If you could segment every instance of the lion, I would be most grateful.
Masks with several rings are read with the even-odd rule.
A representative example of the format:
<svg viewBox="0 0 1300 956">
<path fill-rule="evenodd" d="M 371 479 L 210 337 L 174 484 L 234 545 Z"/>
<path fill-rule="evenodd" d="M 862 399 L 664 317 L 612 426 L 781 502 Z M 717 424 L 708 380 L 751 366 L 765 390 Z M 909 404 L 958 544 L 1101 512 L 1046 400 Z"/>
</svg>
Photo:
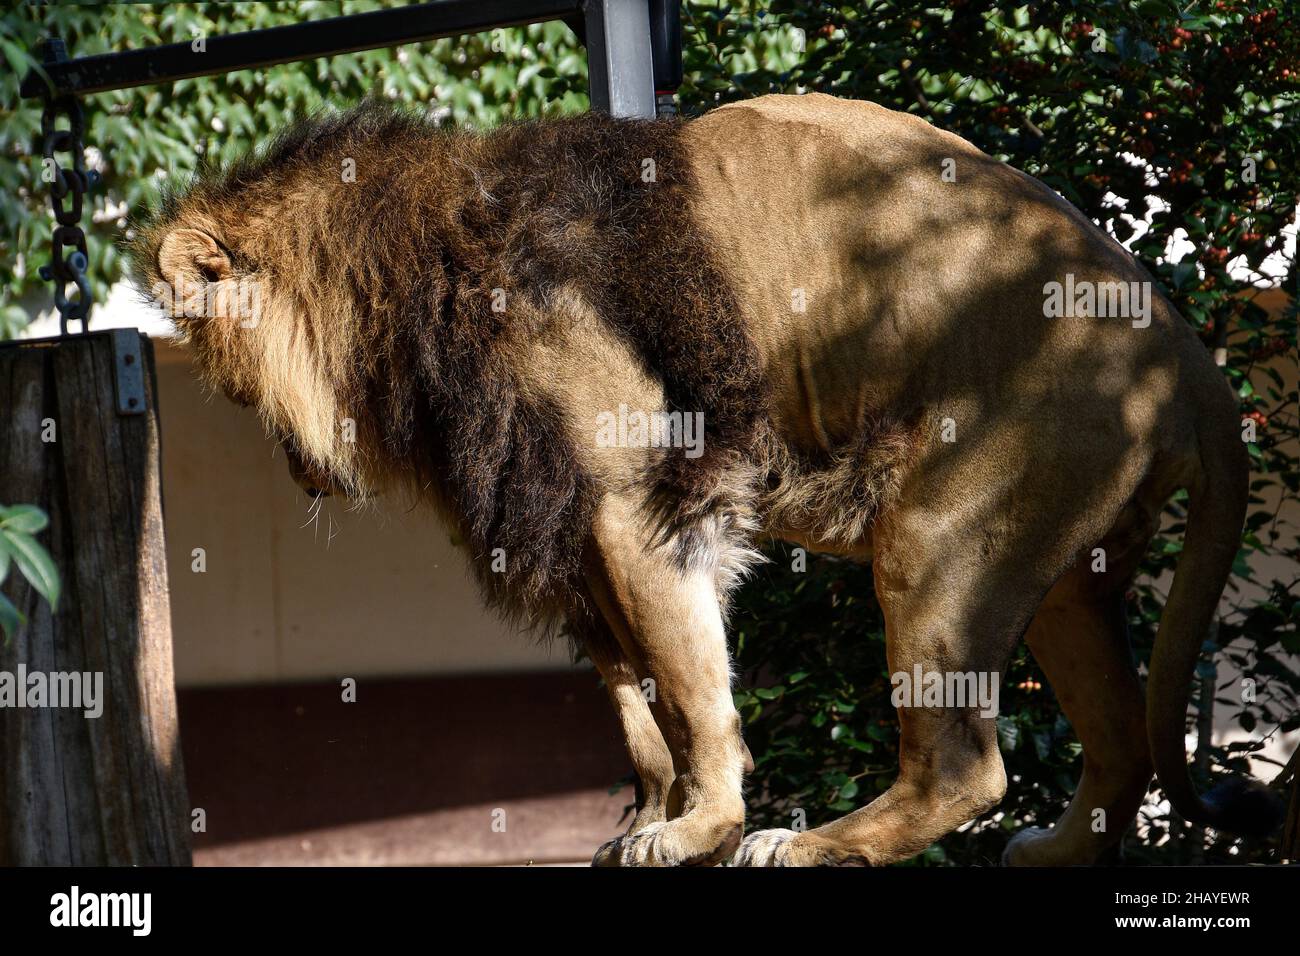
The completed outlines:
<svg viewBox="0 0 1300 956">
<path fill-rule="evenodd" d="M 404 488 L 439 512 L 458 534 L 490 604 L 549 633 L 562 625 L 596 665 L 617 712 L 639 784 L 638 810 L 626 833 L 596 851 L 596 865 L 885 865 L 906 859 L 1001 802 L 1007 785 L 993 717 L 967 701 L 917 699 L 899 708 L 901 766 L 889 790 L 858 810 L 817 829 L 744 832 L 743 776 L 751 766 L 734 702 L 725 624 L 730 596 L 769 539 L 872 564 L 892 672 L 999 675 L 1023 635 L 1083 744 L 1084 772 L 1073 801 L 1054 828 L 1019 831 L 1004 851 L 1007 864 L 1093 864 L 1117 845 L 1156 775 L 1183 818 L 1243 834 L 1271 829 L 1276 811 L 1258 789 L 1240 785 L 1199 797 L 1189 778 L 1183 738 L 1190 677 L 1236 552 L 1247 501 L 1248 462 L 1235 397 L 1195 334 L 1126 251 L 1048 187 L 919 119 L 871 104 L 815 94 L 763 96 L 688 120 L 622 120 L 596 114 L 512 124 L 484 133 L 442 129 L 415 113 L 374 103 L 305 120 L 229 169 L 207 168 L 136 226 L 131 251 L 141 288 L 165 303 L 208 384 L 260 412 L 305 490 L 363 498 Z M 1175 490 L 1188 491 L 1187 534 L 1144 690 L 1127 647 L 1123 594 Z M 257 289 L 252 315 L 231 305 Z"/>
</svg>

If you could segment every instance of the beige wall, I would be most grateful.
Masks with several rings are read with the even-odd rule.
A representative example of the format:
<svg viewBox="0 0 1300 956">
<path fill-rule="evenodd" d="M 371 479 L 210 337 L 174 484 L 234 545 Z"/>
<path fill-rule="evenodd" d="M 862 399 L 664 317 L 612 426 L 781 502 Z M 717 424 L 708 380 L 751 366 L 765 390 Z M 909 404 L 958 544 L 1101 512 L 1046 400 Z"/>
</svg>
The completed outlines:
<svg viewBox="0 0 1300 956">
<path fill-rule="evenodd" d="M 291 481 L 282 453 L 263 433 L 255 414 L 204 392 L 194 378 L 186 352 L 162 339 L 154 339 L 163 436 L 164 502 L 177 679 L 182 686 L 354 676 L 433 674 L 569 668 L 565 642 L 544 649 L 526 635 L 516 634 L 484 609 L 459 553 L 450 544 L 447 532 L 428 514 L 389 503 L 363 513 L 350 512 L 345 501 L 327 501 L 316 526 L 307 523 L 309 500 Z M 196 547 L 206 551 L 206 573 L 194 573 L 191 554 Z"/>
</svg>

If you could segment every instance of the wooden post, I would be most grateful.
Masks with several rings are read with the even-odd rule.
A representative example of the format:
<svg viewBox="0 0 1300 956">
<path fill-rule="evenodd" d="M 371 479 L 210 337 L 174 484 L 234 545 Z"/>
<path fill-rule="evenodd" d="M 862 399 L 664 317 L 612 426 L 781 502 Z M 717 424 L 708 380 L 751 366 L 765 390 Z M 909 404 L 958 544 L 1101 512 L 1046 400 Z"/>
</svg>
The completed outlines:
<svg viewBox="0 0 1300 956">
<path fill-rule="evenodd" d="M 0 672 L 65 673 L 102 674 L 102 715 L 90 719 L 82 709 L 59 707 L 0 707 L 0 865 L 189 865 L 190 858 L 187 798 L 177 722 L 161 498 L 159 430 L 151 342 L 134 330 L 114 330 L 66 338 L 0 343 L 0 504 L 37 504 L 49 514 L 51 526 L 40 535 L 62 577 L 62 595 L 55 615 L 15 571 L 3 587 L 29 621 L 0 652 Z"/>
</svg>

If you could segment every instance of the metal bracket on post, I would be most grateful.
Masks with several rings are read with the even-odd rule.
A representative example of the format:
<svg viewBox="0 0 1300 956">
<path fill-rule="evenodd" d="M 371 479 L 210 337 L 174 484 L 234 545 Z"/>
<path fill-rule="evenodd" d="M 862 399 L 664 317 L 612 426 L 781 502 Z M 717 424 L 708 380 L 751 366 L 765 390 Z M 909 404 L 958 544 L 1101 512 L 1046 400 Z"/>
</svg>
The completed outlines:
<svg viewBox="0 0 1300 956">
<path fill-rule="evenodd" d="M 584 6 L 591 108 L 618 117 L 655 118 L 656 110 L 650 31 L 649 0 L 591 0 Z"/>
<path fill-rule="evenodd" d="M 653 79 L 657 111 L 660 117 L 673 116 L 677 114 L 675 95 L 683 80 L 682 35 L 680 13 L 680 0 L 649 0 L 649 5 Z"/>
<path fill-rule="evenodd" d="M 144 374 L 140 332 L 134 328 L 111 329 L 116 403 L 118 415 L 130 415 L 143 414 L 145 410 Z"/>
</svg>

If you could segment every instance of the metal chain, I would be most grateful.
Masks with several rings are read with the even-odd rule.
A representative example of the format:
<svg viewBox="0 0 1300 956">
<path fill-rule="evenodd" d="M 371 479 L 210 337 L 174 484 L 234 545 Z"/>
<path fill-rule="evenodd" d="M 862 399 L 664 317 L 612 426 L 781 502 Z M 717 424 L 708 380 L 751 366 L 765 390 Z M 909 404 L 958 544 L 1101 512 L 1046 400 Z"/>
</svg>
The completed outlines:
<svg viewBox="0 0 1300 956">
<path fill-rule="evenodd" d="M 69 321 L 81 321 L 83 333 L 88 330 L 88 315 L 93 303 L 90 281 L 86 273 L 89 260 L 85 234 L 80 225 L 84 196 L 97 181 L 98 175 L 85 169 L 83 144 L 84 120 L 80 103 L 72 95 L 47 96 L 42 114 L 41 127 L 43 150 L 42 178 L 48 182 L 52 209 L 57 224 L 51 235 L 51 263 L 40 269 L 41 278 L 55 283 L 54 300 L 60 316 L 60 332 L 67 336 Z M 61 166 L 55 156 L 59 151 L 71 155 L 71 168 Z M 75 284 L 79 293 L 76 299 L 70 300 L 65 293 L 68 282 Z M 60 115 L 67 116 L 68 128 L 56 128 Z"/>
</svg>

